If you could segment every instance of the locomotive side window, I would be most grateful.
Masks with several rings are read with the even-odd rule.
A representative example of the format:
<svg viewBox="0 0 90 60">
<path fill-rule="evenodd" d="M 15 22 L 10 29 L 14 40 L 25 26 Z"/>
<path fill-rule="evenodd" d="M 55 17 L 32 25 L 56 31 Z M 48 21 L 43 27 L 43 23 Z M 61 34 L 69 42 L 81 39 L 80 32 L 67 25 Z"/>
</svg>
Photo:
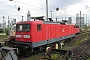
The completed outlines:
<svg viewBox="0 0 90 60">
<path fill-rule="evenodd" d="M 16 31 L 28 31 L 26 32 L 30 31 L 30 24 L 18 24 L 16 27 Z"/>
<path fill-rule="evenodd" d="M 37 30 L 41 30 L 41 24 L 37 24 Z"/>
</svg>

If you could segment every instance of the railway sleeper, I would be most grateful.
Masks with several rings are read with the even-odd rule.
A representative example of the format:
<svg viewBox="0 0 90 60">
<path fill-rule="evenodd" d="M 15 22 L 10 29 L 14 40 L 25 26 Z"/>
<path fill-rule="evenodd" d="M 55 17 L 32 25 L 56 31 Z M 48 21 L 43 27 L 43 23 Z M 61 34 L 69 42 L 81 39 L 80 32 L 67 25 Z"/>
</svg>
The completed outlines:
<svg viewBox="0 0 90 60">
<path fill-rule="evenodd" d="M 77 59 L 86 59 L 86 57 L 82 56 L 81 56 Z M 75 57 L 77 56 L 73 56 L 69 58 L 74 59 L 77 58 Z"/>
<path fill-rule="evenodd" d="M 66 54 L 67 50 L 51 49 L 51 50 L 49 50 L 48 52 L 46 52 L 44 57 L 43 60 L 45 59 L 48 59 L 48 60 L 55 60 L 55 59 L 53 59 L 51 58 L 51 54 L 59 54 L 59 56 L 64 56 Z M 48 56 L 49 58 L 45 57 Z M 50 53 L 50 52 L 52 52 Z M 59 57 L 58 58 L 59 58 Z M 56 60 L 57 60 L 57 59 Z"/>
</svg>

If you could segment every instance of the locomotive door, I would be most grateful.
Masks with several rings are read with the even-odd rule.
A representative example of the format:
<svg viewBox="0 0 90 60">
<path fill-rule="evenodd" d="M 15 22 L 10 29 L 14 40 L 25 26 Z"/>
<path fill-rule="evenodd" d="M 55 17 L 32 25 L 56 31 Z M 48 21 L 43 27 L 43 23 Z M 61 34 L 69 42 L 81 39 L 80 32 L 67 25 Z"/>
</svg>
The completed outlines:
<svg viewBox="0 0 90 60">
<path fill-rule="evenodd" d="M 49 40 L 50 38 L 50 28 L 46 28 L 46 40 Z"/>
</svg>

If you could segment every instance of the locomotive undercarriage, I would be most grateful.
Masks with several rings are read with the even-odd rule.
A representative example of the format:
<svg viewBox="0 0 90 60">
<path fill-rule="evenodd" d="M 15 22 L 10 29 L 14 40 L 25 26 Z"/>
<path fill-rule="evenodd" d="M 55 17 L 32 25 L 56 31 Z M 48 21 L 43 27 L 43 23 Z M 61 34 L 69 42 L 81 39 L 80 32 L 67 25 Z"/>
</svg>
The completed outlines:
<svg viewBox="0 0 90 60">
<path fill-rule="evenodd" d="M 18 54 L 21 55 L 25 56 L 30 55 L 35 53 L 36 55 L 36 53 L 45 52 L 47 47 L 51 47 L 55 48 L 55 43 L 45 45 L 33 48 L 32 46 L 31 48 L 31 44 L 27 44 L 19 43 L 14 43 L 12 46 L 12 47 L 17 48 L 18 48 Z"/>
<path fill-rule="evenodd" d="M 10 45 L 15 48 L 18 48 L 19 53 L 18 54 L 26 56 L 25 55 L 30 55 L 34 53 L 37 53 L 38 51 L 38 53 L 42 51 L 46 51 L 46 48 L 49 47 L 55 48 L 55 44 L 58 44 L 58 49 L 60 49 L 60 43 L 62 43 L 63 41 L 63 43 L 67 41 L 68 42 L 74 38 L 76 37 L 71 37 L 73 38 L 67 38 L 69 39 L 62 40 L 49 44 L 49 43 L 45 45 L 37 47 L 32 47 L 32 43 L 30 42 L 26 43 L 24 42 L 20 42 L 12 41 Z M 28 53 L 29 54 L 27 54 L 27 53 Z"/>
<path fill-rule="evenodd" d="M 18 48 L 18 54 L 24 56 L 30 55 L 36 53 L 40 53 L 41 51 L 45 51 L 46 47 L 45 45 L 43 46 L 33 48 L 31 43 L 29 42 L 30 43 L 25 43 L 21 42 L 23 43 L 19 42 L 15 42 L 11 45 L 13 46 L 11 47 Z"/>
<path fill-rule="evenodd" d="M 26 55 L 28 52 L 28 54 L 32 54 L 32 50 L 31 43 L 27 43 L 19 42 L 14 42 L 12 46 L 12 47 L 17 48 L 18 48 L 18 54 L 21 55 Z"/>
</svg>

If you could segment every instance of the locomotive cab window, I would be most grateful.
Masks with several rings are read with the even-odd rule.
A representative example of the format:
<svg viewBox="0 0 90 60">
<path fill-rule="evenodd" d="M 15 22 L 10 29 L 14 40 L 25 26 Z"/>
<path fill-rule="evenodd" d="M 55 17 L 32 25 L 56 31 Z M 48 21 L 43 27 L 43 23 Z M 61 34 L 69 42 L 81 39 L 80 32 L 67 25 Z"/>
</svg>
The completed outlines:
<svg viewBox="0 0 90 60">
<path fill-rule="evenodd" d="M 30 30 L 30 24 L 18 24 L 16 27 L 16 31 L 20 31 L 29 32 Z"/>
<path fill-rule="evenodd" d="M 38 31 L 41 30 L 41 24 L 37 24 L 37 29 Z"/>
</svg>

